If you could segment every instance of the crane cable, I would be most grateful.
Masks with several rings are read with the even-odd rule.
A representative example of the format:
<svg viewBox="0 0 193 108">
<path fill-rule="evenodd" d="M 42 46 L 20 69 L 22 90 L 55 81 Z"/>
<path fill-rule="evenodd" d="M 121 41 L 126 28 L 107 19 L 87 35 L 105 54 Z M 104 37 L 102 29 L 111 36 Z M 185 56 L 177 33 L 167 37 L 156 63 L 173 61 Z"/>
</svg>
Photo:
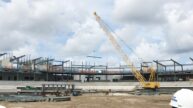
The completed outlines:
<svg viewBox="0 0 193 108">
<path fill-rule="evenodd" d="M 139 55 L 135 53 L 133 49 L 131 47 L 130 48 L 128 44 L 127 46 L 127 43 L 113 31 L 113 29 L 101 19 L 101 21 L 105 26 L 109 28 L 109 29 L 114 35 L 116 37 L 123 43 L 126 47 L 127 48 L 132 52 L 133 52 L 133 53 L 137 58 L 138 60 L 142 62 L 144 60 L 140 57 L 139 56 Z"/>
</svg>

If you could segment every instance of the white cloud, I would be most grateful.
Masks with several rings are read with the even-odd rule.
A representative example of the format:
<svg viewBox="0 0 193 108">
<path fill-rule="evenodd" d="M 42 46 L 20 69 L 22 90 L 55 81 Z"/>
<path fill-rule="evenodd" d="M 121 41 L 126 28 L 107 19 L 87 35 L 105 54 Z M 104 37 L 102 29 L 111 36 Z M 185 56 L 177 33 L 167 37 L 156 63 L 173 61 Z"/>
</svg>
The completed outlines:
<svg viewBox="0 0 193 108">
<path fill-rule="evenodd" d="M 186 56 L 192 56 L 187 52 L 192 52 L 193 44 L 192 40 L 193 38 L 193 30 L 191 29 L 193 26 L 193 16 L 192 18 L 193 10 L 193 2 L 190 0 L 183 0 L 185 1 L 175 0 L 168 1 L 158 0 L 157 1 L 151 0 L 144 1 L 138 0 L 115 0 L 115 7 L 113 11 L 115 19 L 123 25 L 130 25 L 131 28 L 123 27 L 117 31 L 128 44 L 134 43 L 130 45 L 135 51 L 139 55 L 140 55 L 144 58 L 149 58 L 153 59 L 160 58 L 160 59 L 165 58 L 171 58 L 173 57 L 177 59 L 182 57 L 182 53 L 186 53 Z M 131 38 L 130 36 L 126 36 L 125 34 L 136 36 L 138 38 Z M 141 41 L 145 38 L 145 42 Z M 133 40 L 130 43 L 129 39 Z"/>
<path fill-rule="evenodd" d="M 102 13 L 103 9 L 102 8 L 105 4 L 103 3 L 110 3 L 110 1 L 95 1 L 94 3 L 88 0 L 84 2 L 78 2 L 75 0 L 67 0 L 63 1 L 59 0 L 19 0 L 15 1 L 6 4 L 2 2 L 4 6 L 0 8 L 0 17 L 1 15 L 0 24 L 0 28 L 2 31 L 0 34 L 2 42 L 0 42 L 1 47 L 0 48 L 1 51 L 10 50 L 18 50 L 26 46 L 31 45 L 36 41 L 37 44 L 44 44 L 41 46 L 46 46 L 50 48 L 42 48 L 47 49 L 46 52 L 49 50 L 55 52 L 61 52 L 56 50 L 60 46 L 62 50 L 64 46 L 66 52 L 63 53 L 69 55 L 79 55 L 88 53 L 96 47 L 96 43 L 100 40 L 102 30 L 96 30 L 100 29 L 98 25 L 95 21 L 92 21 L 87 17 L 90 17 L 94 11 L 98 11 Z M 67 36 L 69 40 L 64 40 L 64 43 L 59 43 L 55 40 L 56 36 L 65 39 L 62 37 Z M 69 37 L 69 33 L 74 33 L 75 35 Z M 14 45 L 10 44 L 14 42 Z M 40 45 L 35 47 L 41 47 Z M 85 21 L 89 19 L 90 21 Z M 91 27 L 95 25 L 98 26 Z M 86 48 L 89 46 L 91 48 Z M 91 30 L 89 29 L 94 28 Z"/>
<path fill-rule="evenodd" d="M 104 36 L 103 32 L 101 31 L 99 26 L 94 19 L 92 19 L 88 18 L 88 19 L 84 24 L 80 25 L 78 30 L 76 30 L 75 34 L 69 39 L 67 41 L 63 48 L 62 53 L 67 56 L 73 56 L 84 55 L 86 56 L 94 50 L 99 49 L 96 47 L 100 47 L 100 44 Z"/>
<path fill-rule="evenodd" d="M 12 51 L 16 54 L 29 53 L 42 56 L 59 56 L 71 58 L 75 57 L 75 59 L 80 58 L 82 60 L 94 50 L 96 51 L 105 58 L 111 57 L 115 60 L 109 60 L 118 64 L 120 59 L 115 52 L 114 49 L 99 26 L 94 19 L 92 14 L 95 10 L 103 18 L 105 22 L 109 24 L 118 36 L 126 42 L 128 46 L 132 48 L 137 55 L 139 55 L 143 58 L 147 59 L 168 58 L 180 56 L 191 56 L 193 45 L 192 38 L 193 40 L 193 2 L 190 0 L 173 0 L 169 1 L 157 0 L 105 0 L 99 0 L 95 1 L 85 0 L 84 2 L 75 0 L 13 0 L 10 2 L 6 2 L 0 1 L 0 51 Z M 133 58 L 133 51 L 125 52 Z M 123 43 L 124 50 L 126 49 Z"/>
<path fill-rule="evenodd" d="M 193 26 L 193 8 L 187 10 L 186 8 L 189 6 L 185 5 L 187 3 L 182 4 L 183 3 L 179 4 L 171 4 L 171 6 L 166 6 L 165 8 L 171 11 L 167 11 L 168 24 L 167 25 L 165 28 L 167 30 L 165 30 L 167 34 L 166 39 L 169 48 L 168 48 L 172 53 L 172 51 L 176 53 L 183 53 L 187 52 L 192 51 L 193 45 L 192 38 L 193 40 L 193 30 L 191 29 Z"/>
<path fill-rule="evenodd" d="M 38 55 L 36 51 L 34 46 L 26 46 L 24 47 L 17 49 L 19 50 L 15 50 L 11 53 L 13 53 L 13 55 L 18 56 L 24 55 L 31 56 L 33 58 L 37 57 Z M 32 54 L 34 55 L 31 55 Z"/>
<path fill-rule="evenodd" d="M 0 50 L 8 49 L 9 50 L 14 50 L 16 49 L 24 46 L 31 42 L 31 38 L 32 40 L 36 39 L 36 41 L 40 42 L 45 40 L 49 41 L 54 37 L 61 34 L 65 35 L 69 32 L 74 31 L 74 26 L 76 26 L 76 23 L 79 22 L 83 21 L 84 17 L 84 14 L 78 14 L 80 13 L 84 11 L 84 10 L 80 8 L 79 4 L 75 4 L 71 1 L 66 1 L 66 2 L 58 0 L 51 0 L 47 1 L 43 0 L 39 1 L 15 0 L 10 3 L 6 4 L 6 6 L 2 7 L 0 7 L 0 17 L 1 15 L 0 24 L 0 29 L 2 30 L 0 33 L 1 38 L 5 39 L 9 39 L 8 42 L 4 41 L 0 42 L 3 47 Z M 12 43 L 14 40 L 15 44 L 15 45 L 5 43 Z M 77 5 L 74 7 L 71 5 Z"/>
<path fill-rule="evenodd" d="M 116 0 L 115 2 L 114 17 L 124 22 L 128 22 L 140 23 L 155 24 L 159 24 L 165 21 L 165 17 L 164 17 L 162 9 L 162 4 L 163 6 L 164 2 L 163 0 L 130 0 Z"/>
<path fill-rule="evenodd" d="M 163 50 L 165 46 L 164 47 L 164 43 L 159 43 L 161 44 L 157 43 L 149 43 L 145 40 L 141 40 L 143 41 L 139 42 L 140 44 L 136 47 L 135 52 L 139 57 L 145 60 L 155 60 L 163 58 L 164 57 L 161 57 L 165 55 L 163 54 L 164 52 Z"/>
</svg>

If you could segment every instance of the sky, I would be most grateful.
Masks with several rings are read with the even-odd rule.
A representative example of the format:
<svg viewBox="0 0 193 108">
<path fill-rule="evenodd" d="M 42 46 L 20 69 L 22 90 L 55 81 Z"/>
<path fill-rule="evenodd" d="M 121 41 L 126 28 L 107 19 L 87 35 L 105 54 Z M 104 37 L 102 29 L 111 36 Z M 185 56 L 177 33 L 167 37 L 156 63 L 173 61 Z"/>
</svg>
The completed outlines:
<svg viewBox="0 0 193 108">
<path fill-rule="evenodd" d="M 96 11 L 101 18 L 109 25 L 116 35 L 117 39 L 131 60 L 134 62 L 159 60 L 172 58 L 183 63 L 190 63 L 189 57 L 193 57 L 193 0 L 85 0 L 81 1 L 75 0 L 0 0 L 0 52 L 10 52 L 17 56 L 25 54 L 34 57 L 51 57 L 57 59 L 67 60 L 69 59 L 75 62 L 88 61 L 103 63 L 108 63 L 114 65 L 124 63 L 114 49 L 99 25 L 95 20 L 93 13 Z M 101 59 L 88 58 L 87 56 L 92 56 L 90 55 L 102 57 Z"/>
</svg>

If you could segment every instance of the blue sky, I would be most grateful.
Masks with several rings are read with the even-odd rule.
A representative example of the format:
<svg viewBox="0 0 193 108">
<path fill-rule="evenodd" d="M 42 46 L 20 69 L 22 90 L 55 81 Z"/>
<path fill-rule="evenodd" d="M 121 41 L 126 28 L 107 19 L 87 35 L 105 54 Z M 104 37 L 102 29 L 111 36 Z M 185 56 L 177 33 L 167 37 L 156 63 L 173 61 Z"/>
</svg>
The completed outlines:
<svg viewBox="0 0 193 108">
<path fill-rule="evenodd" d="M 191 62 L 188 58 L 193 56 L 193 0 L 172 0 L 168 1 L 164 0 L 90 0 L 79 1 L 75 0 L 0 0 L 0 51 L 3 52 L 10 51 L 17 55 L 27 54 L 32 55 L 32 57 L 42 56 L 47 57 L 52 57 L 60 59 L 68 59 L 76 61 L 85 61 L 89 59 L 85 57 L 89 55 L 101 56 L 103 58 L 99 62 L 104 61 L 105 64 L 107 62 L 113 65 L 123 63 L 119 56 L 108 41 L 104 33 L 94 18 L 93 13 L 95 11 L 99 14 L 108 25 L 112 28 L 119 38 L 123 39 L 133 51 L 128 49 L 123 45 L 124 49 L 131 59 L 133 61 L 138 61 L 136 55 L 146 61 L 150 61 L 160 59 L 168 59 L 172 58 L 183 63 Z"/>
</svg>

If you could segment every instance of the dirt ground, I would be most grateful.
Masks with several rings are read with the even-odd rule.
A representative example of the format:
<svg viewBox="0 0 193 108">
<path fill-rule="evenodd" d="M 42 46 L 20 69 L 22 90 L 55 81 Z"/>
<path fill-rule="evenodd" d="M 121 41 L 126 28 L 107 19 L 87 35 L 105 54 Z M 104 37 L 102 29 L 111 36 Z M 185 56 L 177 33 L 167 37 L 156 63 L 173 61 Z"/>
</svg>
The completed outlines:
<svg viewBox="0 0 193 108">
<path fill-rule="evenodd" d="M 169 105 L 170 100 L 171 96 L 167 95 L 163 95 L 159 96 L 83 96 L 73 97 L 72 96 L 71 101 L 59 102 L 36 102 L 20 103 L 16 103 L 0 102 L 0 104 L 5 106 L 8 108 L 171 108 Z"/>
</svg>

